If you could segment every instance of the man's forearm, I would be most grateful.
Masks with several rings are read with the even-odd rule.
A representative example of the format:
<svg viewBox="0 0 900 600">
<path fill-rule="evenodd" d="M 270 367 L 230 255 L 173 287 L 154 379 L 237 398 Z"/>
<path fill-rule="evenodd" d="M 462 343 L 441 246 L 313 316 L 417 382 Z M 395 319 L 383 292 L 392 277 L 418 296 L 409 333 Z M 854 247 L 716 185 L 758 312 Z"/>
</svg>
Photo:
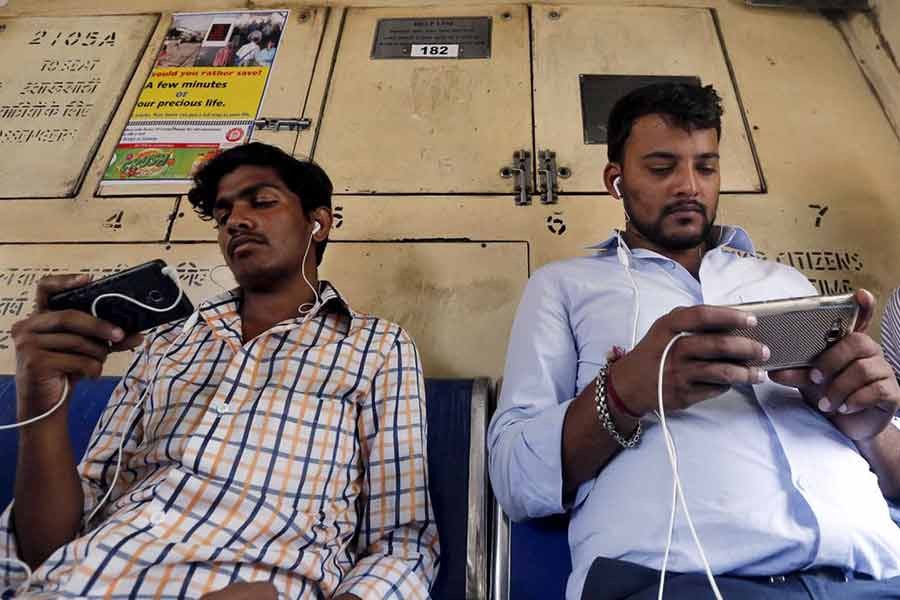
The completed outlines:
<svg viewBox="0 0 900 600">
<path fill-rule="evenodd" d="M 900 499 L 900 431 L 890 422 L 881 433 L 870 439 L 855 442 L 859 450 L 869 463 L 878 480 L 883 495 L 887 498 L 896 500 Z"/>
<path fill-rule="evenodd" d="M 597 415 L 595 397 L 595 382 L 591 382 L 569 405 L 564 421 L 562 439 L 563 495 L 564 500 L 571 500 L 580 484 L 594 477 L 622 447 L 602 427 Z M 609 408 L 619 432 L 626 436 L 631 435 L 637 425 L 637 420 L 618 413 L 611 404 Z"/>
<path fill-rule="evenodd" d="M 24 427 L 20 431 L 15 487 L 14 521 L 20 557 L 33 568 L 39 565 L 58 548 L 72 540 L 80 527 L 84 498 L 69 439 L 66 424 L 66 415 L 61 413 L 53 415 L 38 423 Z"/>
</svg>

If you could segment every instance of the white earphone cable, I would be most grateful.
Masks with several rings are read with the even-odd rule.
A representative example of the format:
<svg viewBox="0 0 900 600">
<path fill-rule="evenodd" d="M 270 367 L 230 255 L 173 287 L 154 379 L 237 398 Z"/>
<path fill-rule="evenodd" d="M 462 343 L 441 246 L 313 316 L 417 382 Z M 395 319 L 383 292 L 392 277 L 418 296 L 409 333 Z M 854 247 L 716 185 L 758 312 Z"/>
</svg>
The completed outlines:
<svg viewBox="0 0 900 600">
<path fill-rule="evenodd" d="M 722 596 L 713 576 L 712 571 L 689 512 L 678 472 L 677 457 L 673 439 L 668 428 L 663 401 L 663 379 L 665 362 L 671 349 L 680 338 L 693 335 L 688 332 L 680 332 L 670 339 L 661 356 L 658 377 L 658 409 L 655 413 L 659 419 L 666 444 L 666 448 L 673 474 L 674 486 L 694 542 L 704 567 L 705 572 L 711 588 L 717 600 L 722 600 Z M 667 544 L 660 576 L 660 582 L 658 599 L 662 599 L 667 562 L 674 528 L 675 500 L 675 494 L 673 490 L 673 500 Z"/>
<path fill-rule="evenodd" d="M 666 420 L 663 399 L 663 379 L 665 362 L 672 347 L 678 339 L 693 334 L 682 331 L 670 339 L 661 356 L 658 377 L 658 409 L 655 413 L 659 420 L 673 476 L 672 500 L 666 544 L 660 572 L 660 581 L 658 591 L 658 600 L 663 600 L 665 578 L 672 542 L 676 509 L 679 499 L 686 518 L 688 526 L 703 564 L 710 585 L 716 599 L 723 600 L 690 515 L 683 492 L 678 471 L 677 452 Z M 630 349 L 633 350 L 637 342 L 637 331 L 640 307 L 640 298 L 639 289 L 631 272 L 629 258 L 620 245 L 619 252 L 619 260 L 623 264 L 634 294 L 634 303 Z M 620 235 L 619 244 L 624 244 Z"/>
<path fill-rule="evenodd" d="M 126 300 L 153 312 L 163 313 L 173 309 L 179 304 L 183 296 L 183 290 L 179 284 L 174 270 L 170 267 L 165 267 L 161 271 L 176 283 L 178 290 L 178 296 L 172 304 L 165 308 L 155 308 L 127 296 L 117 293 L 100 294 L 91 304 L 91 313 L 96 319 L 97 315 L 96 309 L 99 301 L 106 298 L 118 298 Z M 69 394 L 70 386 L 68 377 L 63 376 L 63 390 L 58 401 L 47 411 L 39 415 L 20 422 L 0 426 L 0 430 L 16 429 L 36 422 L 48 417 L 63 405 Z M 101 509 L 111 494 L 118 479 L 121 468 L 122 454 L 126 436 L 123 430 L 118 446 L 116 466 L 112 481 L 106 493 L 88 517 L 84 520 L 84 524 L 88 524 Z M 0 558 L 0 562 L 16 565 L 25 571 L 25 580 L 16 588 L 16 594 L 24 594 L 30 587 L 33 573 L 30 567 L 24 562 L 18 559 L 10 557 Z M 139 400 L 131 409 L 126 419 L 126 423 L 130 423 L 150 390 L 159 372 L 161 360 L 149 384 L 142 394 Z"/>
<path fill-rule="evenodd" d="M 183 297 L 183 290 L 177 282 L 177 276 L 174 275 L 174 270 L 170 267 L 165 267 L 161 271 L 176 283 L 178 290 L 178 294 L 175 300 L 172 304 L 165 308 L 156 308 L 143 303 L 127 296 L 117 293 L 112 293 L 102 294 L 96 297 L 92 303 L 91 308 L 91 314 L 98 319 L 96 309 L 99 300 L 110 298 L 118 298 L 126 300 L 148 310 L 159 313 L 167 312 L 177 306 Z M 64 387 L 59 401 L 48 410 L 41 414 L 23 421 L 0 426 L 0 430 L 16 429 L 36 422 L 48 417 L 56 411 L 64 403 L 69 391 L 69 382 L 67 377 L 64 377 Z"/>
<path fill-rule="evenodd" d="M 301 265 L 301 275 L 304 281 L 313 293 L 315 298 L 315 302 L 301 304 L 298 308 L 298 312 L 304 319 L 308 319 L 319 308 L 321 301 L 318 291 L 311 283 L 307 277 L 305 268 L 308 254 L 312 244 L 313 236 L 319 228 L 316 226 L 310 234 L 306 248 L 303 257 Z"/>
</svg>

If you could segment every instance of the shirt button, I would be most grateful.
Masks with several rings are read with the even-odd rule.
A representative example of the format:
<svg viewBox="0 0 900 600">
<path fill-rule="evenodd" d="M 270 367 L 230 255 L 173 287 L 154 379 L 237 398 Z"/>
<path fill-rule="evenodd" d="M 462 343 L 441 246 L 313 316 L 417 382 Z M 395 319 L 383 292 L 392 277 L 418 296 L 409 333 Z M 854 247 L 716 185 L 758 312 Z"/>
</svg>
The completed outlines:
<svg viewBox="0 0 900 600">
<path fill-rule="evenodd" d="M 227 407 L 221 402 L 217 402 L 212 406 L 215 413 L 221 416 L 228 413 Z"/>
<path fill-rule="evenodd" d="M 796 482 L 796 486 L 798 489 L 802 491 L 806 490 L 807 483 L 805 479 L 803 478 L 798 478 Z"/>
<path fill-rule="evenodd" d="M 158 526 L 165 522 L 166 517 L 166 513 L 162 510 L 151 515 L 150 519 L 151 525 Z"/>
</svg>

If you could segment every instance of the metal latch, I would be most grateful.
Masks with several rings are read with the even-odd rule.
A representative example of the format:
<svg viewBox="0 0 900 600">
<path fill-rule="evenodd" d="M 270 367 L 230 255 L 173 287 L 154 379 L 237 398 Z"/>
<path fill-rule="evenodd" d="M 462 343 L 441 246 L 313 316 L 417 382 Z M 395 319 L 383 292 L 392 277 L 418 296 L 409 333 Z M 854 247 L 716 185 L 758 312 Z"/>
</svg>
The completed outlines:
<svg viewBox="0 0 900 600">
<path fill-rule="evenodd" d="M 558 178 L 566 179 L 571 176 L 571 170 L 567 167 L 557 167 L 556 153 L 550 150 L 543 150 L 539 152 L 537 170 L 539 182 L 539 188 L 542 204 L 555 204 L 558 200 L 559 187 Z"/>
<path fill-rule="evenodd" d="M 516 200 L 516 205 L 527 205 L 531 203 L 530 196 L 532 189 L 531 155 L 529 151 L 525 150 L 518 150 L 513 153 L 513 163 L 500 169 L 500 176 L 504 178 L 510 178 L 515 177 L 516 181 L 514 189 L 517 195 Z"/>
<path fill-rule="evenodd" d="M 305 130 L 311 128 L 311 120 L 308 118 L 259 118 L 254 120 L 254 125 L 257 130 L 265 130 L 282 131 L 280 130 L 296 131 Z"/>
</svg>

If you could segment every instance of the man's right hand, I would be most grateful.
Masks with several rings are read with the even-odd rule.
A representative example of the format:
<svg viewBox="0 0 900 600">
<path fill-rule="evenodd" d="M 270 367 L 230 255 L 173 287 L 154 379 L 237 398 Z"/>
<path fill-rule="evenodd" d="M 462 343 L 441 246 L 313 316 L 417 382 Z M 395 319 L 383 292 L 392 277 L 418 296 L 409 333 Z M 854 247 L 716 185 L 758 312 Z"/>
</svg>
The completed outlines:
<svg viewBox="0 0 900 600">
<path fill-rule="evenodd" d="M 679 333 L 686 332 L 692 334 L 675 342 L 667 357 L 664 373 L 663 404 L 667 410 L 679 410 L 722 393 L 732 385 L 762 383 L 765 379 L 765 372 L 758 368 L 745 366 L 749 360 L 769 358 L 769 350 L 761 343 L 742 337 L 723 334 L 729 330 L 753 327 L 756 323 L 755 317 L 736 309 L 704 305 L 687 308 L 677 308 L 656 321 L 636 347 L 610 366 L 610 376 L 617 394 L 630 412 L 641 416 L 658 408 L 658 380 L 660 360 L 668 342 Z"/>
<path fill-rule="evenodd" d="M 11 330 L 16 356 L 16 380 L 18 403 L 18 420 L 23 420 L 43 414 L 58 402 L 63 391 L 65 377 L 73 384 L 80 378 L 98 378 L 109 353 L 133 348 L 141 343 L 142 337 L 139 333 L 126 338 L 123 331 L 111 324 L 84 312 L 71 310 L 49 311 L 47 305 L 49 297 L 56 293 L 87 284 L 91 279 L 84 275 L 47 276 L 38 283 L 35 312 L 25 319 L 14 324 Z"/>
</svg>

